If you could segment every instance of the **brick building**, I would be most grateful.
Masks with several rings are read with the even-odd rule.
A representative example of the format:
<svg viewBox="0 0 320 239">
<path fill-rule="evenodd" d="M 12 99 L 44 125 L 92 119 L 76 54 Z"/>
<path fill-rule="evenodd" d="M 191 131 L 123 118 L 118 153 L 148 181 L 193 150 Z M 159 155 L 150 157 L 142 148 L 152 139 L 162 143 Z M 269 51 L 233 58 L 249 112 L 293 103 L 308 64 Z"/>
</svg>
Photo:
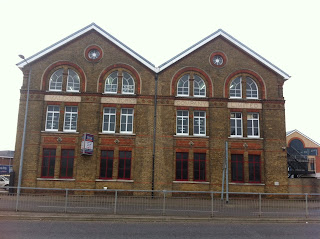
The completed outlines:
<svg viewBox="0 0 320 239">
<path fill-rule="evenodd" d="M 29 67 L 32 66 L 28 122 L 22 180 L 22 186 L 66 188 L 89 188 L 177 190 L 221 190 L 223 165 L 225 160 L 225 146 L 228 141 L 229 179 L 229 191 L 276 192 L 287 192 L 287 165 L 285 148 L 286 142 L 284 100 L 282 90 L 283 83 L 289 78 L 287 74 L 222 30 L 217 31 L 163 64 L 157 67 L 129 48 L 95 24 L 91 24 L 38 53 L 17 64 L 24 74 L 24 79 L 21 94 L 14 170 L 18 172 Z M 91 133 L 94 137 L 92 156 L 81 154 L 81 141 L 84 133 Z"/>
<path fill-rule="evenodd" d="M 292 130 L 287 132 L 286 137 L 287 145 L 288 169 L 289 177 L 314 177 L 320 179 L 320 155 L 319 157 L 320 144 L 315 141 L 299 131 L 300 130 Z"/>
</svg>

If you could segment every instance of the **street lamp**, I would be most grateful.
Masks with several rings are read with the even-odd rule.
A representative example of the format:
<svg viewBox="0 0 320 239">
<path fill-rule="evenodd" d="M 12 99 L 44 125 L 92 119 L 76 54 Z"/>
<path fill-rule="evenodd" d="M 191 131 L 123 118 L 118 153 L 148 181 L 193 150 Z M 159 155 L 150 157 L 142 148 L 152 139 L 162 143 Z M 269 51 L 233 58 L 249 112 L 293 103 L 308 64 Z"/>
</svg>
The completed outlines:
<svg viewBox="0 0 320 239">
<path fill-rule="evenodd" d="M 18 211 L 18 205 L 21 188 L 22 174 L 23 165 L 24 155 L 25 141 L 26 133 L 27 121 L 28 111 L 29 95 L 30 81 L 32 68 L 30 64 L 29 66 L 29 70 L 27 86 L 27 95 L 25 111 L 24 124 L 22 140 L 21 151 L 20 160 L 19 173 L 17 189 L 17 196 L 16 207 L 16 211 Z M 27 64 L 28 65 L 29 63 L 25 58 L 23 55 L 19 55 L 20 58 L 24 60 Z"/>
</svg>

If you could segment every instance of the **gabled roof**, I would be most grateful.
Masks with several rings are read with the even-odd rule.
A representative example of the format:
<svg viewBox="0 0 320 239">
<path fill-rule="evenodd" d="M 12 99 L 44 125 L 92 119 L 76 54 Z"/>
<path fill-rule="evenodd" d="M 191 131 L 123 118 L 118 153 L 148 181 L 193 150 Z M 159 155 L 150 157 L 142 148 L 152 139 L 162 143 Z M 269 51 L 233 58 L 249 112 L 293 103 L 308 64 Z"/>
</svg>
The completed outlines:
<svg viewBox="0 0 320 239">
<path fill-rule="evenodd" d="M 315 144 L 319 146 L 320 146 L 320 144 L 307 136 L 296 129 L 295 130 L 287 131 L 286 134 L 287 137 L 294 133 L 297 133 L 309 140 Z"/>
<path fill-rule="evenodd" d="M 228 40 L 257 60 L 279 74 L 280 75 L 286 80 L 290 78 L 290 76 L 279 68 L 274 65 L 270 62 L 248 47 L 221 29 L 219 29 L 219 30 L 206 37 L 182 52 L 161 65 L 159 66 L 160 70 L 160 71 L 168 67 L 174 63 L 192 52 L 196 50 L 205 44 L 218 37 L 221 36 Z"/>
<path fill-rule="evenodd" d="M 30 63 L 51 52 L 52 51 L 69 42 L 86 33 L 91 30 L 95 30 L 96 31 L 109 40 L 119 47 L 127 53 L 132 56 L 143 64 L 149 68 L 154 71 L 156 71 L 154 64 L 153 64 L 147 60 L 127 46 L 107 32 L 94 23 L 93 23 L 76 32 L 59 41 L 54 44 L 35 54 L 30 57 L 26 58 L 26 61 Z M 23 68 L 26 64 L 27 63 L 23 60 L 16 65 L 20 68 Z"/>
<path fill-rule="evenodd" d="M 98 32 L 106 38 L 115 44 L 130 55 L 132 56 L 150 69 L 157 73 L 163 70 L 199 48 L 210 41 L 220 36 L 224 37 L 226 39 L 232 43 L 266 66 L 280 75 L 286 80 L 290 78 L 290 76 L 279 68 L 274 65 L 270 62 L 243 44 L 221 29 L 208 36 L 190 47 L 174 57 L 157 67 L 127 46 L 107 32 L 94 23 L 89 25 L 65 38 L 37 53 L 26 59 L 30 63 L 49 53 L 54 50 L 91 30 L 94 30 Z M 22 68 L 26 65 L 26 61 L 22 61 L 17 64 L 18 68 Z"/>
</svg>

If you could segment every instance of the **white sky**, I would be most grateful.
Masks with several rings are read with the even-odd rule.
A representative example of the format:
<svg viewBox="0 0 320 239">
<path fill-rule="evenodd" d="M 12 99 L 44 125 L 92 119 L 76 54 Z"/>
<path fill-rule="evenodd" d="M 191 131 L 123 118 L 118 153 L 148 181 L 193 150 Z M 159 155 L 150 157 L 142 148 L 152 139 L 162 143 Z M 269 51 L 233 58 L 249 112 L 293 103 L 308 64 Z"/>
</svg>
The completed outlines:
<svg viewBox="0 0 320 239">
<path fill-rule="evenodd" d="M 160 1 L 146 0 L 129 0 L 125 1 L 117 0 L 93 0 L 89 1 L 77 0 L 58 0 L 52 1 L 38 0 L 0 0 L 1 48 L 0 67 L 1 71 L 0 104 L 1 113 L 0 118 L 0 150 L 14 150 L 15 144 L 19 100 L 22 81 L 22 73 L 15 64 L 20 62 L 19 54 L 23 54 L 26 58 L 32 55 L 93 22 L 95 23 L 157 66 L 164 62 L 220 28 L 228 33 L 287 73 L 292 76 L 284 85 L 284 94 L 286 101 L 286 121 L 287 131 L 297 129 L 320 144 L 320 136 L 318 104 L 318 97 L 320 86 L 320 78 L 318 74 L 320 66 L 320 0 L 271 0 L 265 1 L 251 0 L 164 0 Z"/>
</svg>

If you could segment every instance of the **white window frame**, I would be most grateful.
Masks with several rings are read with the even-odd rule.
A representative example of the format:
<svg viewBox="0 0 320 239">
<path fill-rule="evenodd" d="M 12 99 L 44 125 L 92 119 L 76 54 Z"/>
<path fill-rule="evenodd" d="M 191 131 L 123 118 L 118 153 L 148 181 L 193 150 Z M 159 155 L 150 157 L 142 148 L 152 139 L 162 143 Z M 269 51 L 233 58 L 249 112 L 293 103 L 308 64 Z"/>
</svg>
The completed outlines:
<svg viewBox="0 0 320 239">
<path fill-rule="evenodd" d="M 240 112 L 231 112 L 230 115 L 230 137 L 243 137 L 243 130 L 242 113 Z M 235 133 L 236 134 L 232 135 L 232 128 L 231 121 L 234 121 L 235 129 Z M 240 123 L 241 134 L 239 134 L 237 125 L 238 123 L 239 121 Z M 232 114 L 235 114 L 235 117 L 232 117 Z M 240 115 L 240 117 L 236 117 L 239 115 Z"/>
<path fill-rule="evenodd" d="M 255 81 L 250 77 L 246 77 L 246 98 L 249 99 L 258 99 L 259 97 L 259 92 L 258 87 Z M 254 85 L 256 89 L 257 95 L 256 97 L 249 96 L 248 98 L 248 92 L 247 94 L 248 90 L 249 90 L 252 96 L 252 92 L 256 90 L 252 90 L 252 86 L 250 85 Z M 251 82 L 252 80 L 252 84 L 248 85 L 248 78 Z M 250 86 L 250 89 L 247 87 Z"/>
<path fill-rule="evenodd" d="M 61 68 L 57 70 L 50 76 L 49 85 L 49 91 L 61 92 L 62 91 L 63 83 L 63 76 L 64 70 L 65 69 Z M 58 83 L 60 84 L 61 82 L 61 88 L 57 89 L 57 85 Z M 51 78 L 55 76 L 57 76 L 56 80 Z M 54 85 L 54 88 L 52 88 L 51 83 L 52 85 L 52 81 Z M 61 73 L 61 75 L 57 75 L 57 72 Z M 60 82 L 57 82 L 58 81 Z"/>
<path fill-rule="evenodd" d="M 80 78 L 78 74 L 74 70 L 70 69 L 68 69 L 68 73 L 67 82 L 66 91 L 69 92 L 79 92 L 80 90 Z M 75 75 L 76 76 L 71 76 L 71 73 L 74 73 Z M 69 82 L 71 86 L 72 89 L 69 89 Z M 74 88 L 76 88 L 75 85 L 77 86 L 77 89 Z"/>
<path fill-rule="evenodd" d="M 65 106 L 64 124 L 63 131 L 68 132 L 76 132 L 77 130 L 78 111 L 78 107 L 76 106 Z M 76 116 L 76 120 L 75 121 L 76 125 L 75 129 L 72 128 L 73 118 L 74 114 Z M 71 115 L 69 117 L 70 121 L 69 119 L 70 126 L 68 127 L 66 127 L 67 119 L 67 115 Z M 69 108 L 73 109 L 76 108 L 76 112 L 75 112 L 71 110 L 72 111 L 67 111 L 68 107 Z"/>
<path fill-rule="evenodd" d="M 190 85 L 189 81 L 190 79 L 190 75 L 188 74 L 183 76 L 178 80 L 177 85 L 177 96 L 184 97 L 186 97 L 190 95 Z M 179 88 L 183 88 L 182 89 L 186 88 L 185 83 L 187 83 L 187 88 L 188 92 L 187 94 L 179 93 Z M 184 83 L 182 87 L 179 87 L 179 83 L 180 81 L 184 81 Z M 184 91 L 183 89 L 182 91 Z"/>
<path fill-rule="evenodd" d="M 115 133 L 116 125 L 116 108 L 106 107 L 103 110 L 103 114 L 102 131 L 104 133 Z M 114 123 L 114 130 L 110 130 L 110 127 L 111 123 Z M 114 122 L 111 122 L 111 116 L 114 116 Z M 107 129 L 104 128 L 105 123 L 107 124 Z M 110 111 L 114 111 L 115 112 L 110 112 Z M 106 120 L 108 122 L 105 122 Z M 107 119 L 108 117 L 108 121 Z M 106 112 L 107 111 L 109 112 Z"/>
<path fill-rule="evenodd" d="M 47 108 L 46 118 L 45 127 L 45 131 L 58 131 L 59 129 L 59 125 L 60 111 L 60 107 L 55 105 L 48 105 Z M 48 121 L 49 115 L 50 114 L 52 114 L 52 118 L 51 123 L 52 127 L 51 128 L 47 128 Z M 54 122 L 54 118 L 56 114 L 58 117 L 58 118 L 57 122 L 56 122 L 58 126 L 57 129 L 55 129 L 53 128 Z M 59 110 L 52 109 L 54 110 L 49 110 L 49 107 L 53 107 L 58 109 Z"/>
<path fill-rule="evenodd" d="M 106 77 L 105 84 L 104 93 L 111 94 L 117 94 L 118 90 L 118 71 L 113 71 L 115 72 L 110 73 L 107 78 Z M 113 91 L 107 91 L 107 85 L 107 81 L 112 74 L 114 74 L 117 76 L 112 78 L 112 84 L 108 84 L 109 85 L 111 86 L 112 89 L 112 86 L 116 85 L 115 89 L 117 90 Z M 113 82 L 116 81 L 115 85 Z"/>
<path fill-rule="evenodd" d="M 206 112 L 204 111 L 194 111 L 193 129 L 193 132 L 194 136 L 206 136 Z M 198 130 L 199 133 L 197 134 L 196 135 L 195 130 L 197 126 Z M 203 132 L 201 132 L 201 127 L 205 128 Z M 198 119 L 199 124 L 197 125 L 196 126 L 196 122 Z M 201 125 L 201 120 L 203 120 L 202 123 Z M 201 115 L 202 114 L 204 115 Z"/>
<path fill-rule="evenodd" d="M 259 117 L 259 113 L 248 113 L 247 115 L 247 136 L 251 138 L 260 138 L 260 134 Z M 249 124 L 248 122 L 251 121 L 252 129 L 251 128 L 252 133 L 253 134 L 249 135 Z M 258 135 L 254 135 L 254 132 L 255 128 L 257 128 L 258 132 Z M 253 118 L 249 119 L 250 116 L 252 116 L 255 115 L 257 116 L 257 118 L 251 117 Z M 254 122 L 257 122 L 257 127 L 255 127 L 254 126 Z"/>
<path fill-rule="evenodd" d="M 133 133 L 134 117 L 134 109 L 132 108 L 123 108 L 121 109 L 120 124 L 120 133 L 127 134 L 131 134 Z M 132 110 L 132 112 L 130 113 L 124 113 L 124 110 Z M 128 120 L 131 116 L 132 118 L 132 123 L 128 123 Z M 131 130 L 128 130 L 128 125 L 131 124 L 132 124 Z M 124 124 L 125 126 L 125 130 L 122 130 L 122 125 Z M 125 122 L 123 122 L 123 118 L 125 118 Z"/>
<path fill-rule="evenodd" d="M 242 98 L 242 76 L 241 78 L 240 76 L 232 80 L 229 88 L 229 97 L 231 98 L 238 99 Z M 240 85 L 240 96 L 231 96 L 231 87 L 234 81 L 238 79 L 241 81 L 237 84 Z M 238 89 L 234 89 L 236 90 L 236 94 Z"/>
<path fill-rule="evenodd" d="M 193 96 L 196 97 L 206 97 L 206 86 L 205 82 L 200 76 L 196 75 L 194 75 L 193 86 Z M 203 82 L 204 86 L 204 94 L 199 94 L 195 94 L 196 84 L 199 85 L 197 81 L 198 80 L 199 80 Z M 199 93 L 200 93 L 200 89 L 199 88 Z"/>
<path fill-rule="evenodd" d="M 131 76 L 132 75 L 124 71 L 121 73 L 123 74 L 122 77 L 122 94 L 134 94 L 135 92 L 135 83 L 134 78 Z M 126 91 L 124 90 L 125 86 L 130 86 L 127 88 L 130 88 L 130 91 Z M 130 84 L 130 81 L 132 81 L 132 84 Z M 123 84 L 125 83 L 125 80 L 127 84 Z M 127 74 L 127 78 L 126 76 Z"/>
<path fill-rule="evenodd" d="M 176 123 L 176 135 L 189 135 L 189 111 L 187 110 L 177 110 Z M 178 127 L 181 126 L 181 132 L 178 132 Z M 185 126 L 183 123 L 185 118 L 187 123 Z M 186 127 L 186 132 L 184 132 L 184 128 Z M 181 125 L 179 125 L 179 121 L 181 121 Z M 187 115 L 182 114 L 184 113 L 187 113 Z M 180 115 L 178 114 L 183 113 Z"/>
</svg>

